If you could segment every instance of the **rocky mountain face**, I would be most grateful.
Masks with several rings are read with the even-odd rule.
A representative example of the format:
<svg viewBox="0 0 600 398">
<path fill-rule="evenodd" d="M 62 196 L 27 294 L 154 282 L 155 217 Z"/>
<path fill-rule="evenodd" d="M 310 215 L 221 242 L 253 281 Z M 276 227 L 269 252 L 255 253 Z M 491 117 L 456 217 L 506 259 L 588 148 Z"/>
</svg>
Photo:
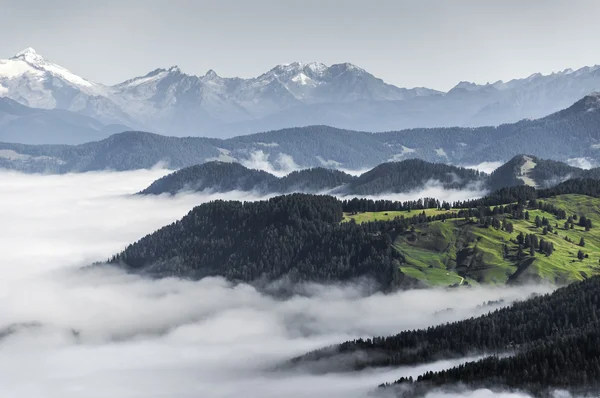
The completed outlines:
<svg viewBox="0 0 600 398">
<path fill-rule="evenodd" d="M 318 62 L 280 65 L 257 77 L 248 79 L 221 77 L 212 69 L 203 76 L 188 75 L 175 66 L 165 69 L 156 69 L 145 75 L 111 86 L 91 82 L 48 60 L 29 48 L 6 60 L 0 60 L 0 95 L 32 108 L 65 110 L 90 117 L 105 125 L 125 125 L 135 129 L 179 136 L 197 136 L 224 137 L 298 126 L 327 125 L 340 128 L 369 131 L 385 131 L 421 127 L 469 126 L 493 125 L 541 117 L 564 108 L 592 92 L 600 90 L 600 67 L 585 67 L 575 71 L 567 70 L 549 75 L 534 74 L 526 78 L 480 85 L 463 81 L 446 93 L 424 88 L 405 89 L 388 84 L 356 65 L 345 63 L 328 66 Z M 48 128 L 48 137 L 56 132 Z M 53 143 L 74 143 L 57 140 Z"/>
</svg>

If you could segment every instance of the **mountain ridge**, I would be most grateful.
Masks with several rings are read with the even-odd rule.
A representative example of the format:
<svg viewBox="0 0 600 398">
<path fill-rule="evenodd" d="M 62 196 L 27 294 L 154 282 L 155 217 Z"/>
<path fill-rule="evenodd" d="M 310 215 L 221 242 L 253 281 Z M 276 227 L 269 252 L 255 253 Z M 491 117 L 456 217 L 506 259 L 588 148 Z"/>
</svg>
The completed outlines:
<svg viewBox="0 0 600 398">
<path fill-rule="evenodd" d="M 584 67 L 574 71 L 563 71 L 548 75 L 534 74 L 525 78 L 483 85 L 462 81 L 446 93 L 422 87 L 406 88 L 394 86 L 351 63 L 341 63 L 328 66 L 318 62 L 281 64 L 253 78 L 221 77 L 213 69 L 200 76 L 185 73 L 178 67 L 160 68 L 111 86 L 91 82 L 46 59 L 31 49 L 26 49 L 10 59 L 0 60 L 0 94 L 28 106 L 49 109 L 62 109 L 83 114 L 106 124 L 123 124 L 139 130 L 147 130 L 178 136 L 216 136 L 223 138 L 262 131 L 319 124 L 354 130 L 380 131 L 427 127 L 497 125 L 542 117 L 566 107 L 587 94 L 600 90 L 600 66 Z"/>
<path fill-rule="evenodd" d="M 521 186 L 530 186 L 540 188 L 551 188 L 569 179 L 600 179 L 600 168 L 586 170 L 555 161 L 542 159 L 529 155 L 517 155 L 488 175 L 477 170 L 415 159 L 383 163 L 357 176 L 353 176 L 335 169 L 320 167 L 299 170 L 282 177 L 278 177 L 265 171 L 249 168 L 234 162 L 213 161 L 180 169 L 155 181 L 139 193 L 143 195 L 176 194 L 186 192 L 213 192 L 250 191 L 260 194 L 315 193 L 327 193 L 342 196 L 358 195 L 363 196 L 411 192 L 432 184 L 445 189 L 466 189 L 494 191 L 500 189 Z M 530 168 L 523 172 L 523 165 L 531 163 Z"/>
<path fill-rule="evenodd" d="M 235 161 L 250 166 L 257 162 L 279 172 L 289 172 L 297 169 L 317 167 L 333 167 L 348 170 L 366 170 L 382 163 L 415 158 L 430 162 L 472 166 L 485 162 L 505 162 L 517 155 L 525 153 L 538 158 L 566 162 L 570 164 L 587 163 L 591 165 L 600 164 L 600 108 L 595 108 L 596 96 L 586 96 L 565 109 L 540 119 L 520 121 L 516 123 L 474 128 L 424 128 L 374 133 L 341 129 L 322 125 L 276 130 L 224 139 L 200 137 L 170 137 L 138 131 L 123 132 L 100 141 L 71 146 L 47 145 L 42 146 L 0 143 L 0 149 L 10 150 L 22 155 L 18 162 L 0 158 L 0 167 L 28 172 L 64 173 L 97 170 L 129 170 L 152 167 L 159 163 L 166 163 L 171 170 L 215 160 Z M 126 147 L 118 147 L 120 142 L 126 142 Z"/>
</svg>

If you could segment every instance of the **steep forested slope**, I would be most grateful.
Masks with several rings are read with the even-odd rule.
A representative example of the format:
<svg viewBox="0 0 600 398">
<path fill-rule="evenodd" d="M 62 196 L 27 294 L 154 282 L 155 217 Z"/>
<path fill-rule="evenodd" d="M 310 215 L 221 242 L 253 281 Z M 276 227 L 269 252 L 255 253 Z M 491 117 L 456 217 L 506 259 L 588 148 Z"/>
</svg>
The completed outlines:
<svg viewBox="0 0 600 398">
<path fill-rule="evenodd" d="M 600 312 L 600 277 L 596 277 L 561 288 L 551 294 L 533 298 L 523 302 L 518 302 L 509 307 L 496 310 L 480 317 L 437 326 L 426 329 L 404 331 L 393 336 L 354 340 L 313 352 L 295 359 L 295 363 L 308 363 L 316 361 L 327 361 L 333 366 L 328 370 L 353 370 L 368 367 L 379 367 L 405 365 L 411 365 L 449 358 L 459 358 L 479 353 L 506 353 L 531 343 L 567 333 L 572 330 L 584 329 L 591 323 L 597 322 Z M 335 366 L 334 357 L 346 358 Z"/>
<path fill-rule="evenodd" d="M 362 199 L 340 201 L 332 197 L 297 194 L 254 203 L 225 202 L 219 201 L 198 206 L 183 219 L 152 234 L 132 245 L 111 260 L 133 270 L 158 276 L 171 275 L 189 278 L 199 278 L 209 275 L 219 275 L 251 283 L 262 278 L 268 280 L 287 277 L 295 281 L 333 281 L 368 276 L 379 282 L 383 289 L 389 289 L 411 280 L 426 285 L 456 286 L 481 283 L 501 284 L 543 280 L 560 285 L 599 274 L 600 236 L 598 210 L 600 206 L 600 183 L 596 180 L 575 180 L 566 182 L 553 189 L 537 191 L 529 187 L 514 187 L 475 201 L 449 203 L 427 198 L 408 202 L 375 201 Z"/>
<path fill-rule="evenodd" d="M 142 239 L 111 260 L 130 269 L 158 276 L 172 275 L 181 277 L 198 278 L 211 275 L 221 275 L 233 280 L 252 282 L 262 279 L 270 281 L 285 277 L 292 281 L 336 282 L 367 276 L 380 283 L 384 290 L 398 286 L 405 281 L 398 268 L 397 253 L 391 248 L 391 238 L 388 234 L 373 233 L 367 228 L 354 224 L 340 224 L 342 217 L 342 204 L 333 197 L 295 194 L 258 202 L 234 202 L 216 201 L 198 206 L 182 219 Z"/>
<path fill-rule="evenodd" d="M 589 327 L 573 328 L 565 331 L 564 335 L 557 334 L 551 338 L 533 343 L 531 347 L 513 356 L 505 357 L 493 356 L 440 372 L 429 372 L 418 377 L 415 384 L 410 379 L 402 378 L 390 385 L 381 386 L 396 388 L 399 397 L 414 397 L 426 395 L 431 389 L 440 388 L 459 391 L 467 387 L 475 389 L 480 388 L 488 388 L 499 390 L 525 391 L 538 397 L 550 398 L 555 396 L 556 390 L 566 390 L 574 394 L 585 396 L 597 396 L 600 392 L 600 329 L 597 321 L 590 323 Z"/>
<path fill-rule="evenodd" d="M 402 397 L 423 396 L 434 387 L 452 387 L 460 384 L 472 388 L 516 388 L 525 390 L 538 396 L 546 396 L 556 388 L 565 388 L 576 392 L 593 390 L 597 392 L 599 387 L 600 361 L 598 320 L 600 316 L 600 277 L 595 277 L 557 290 L 551 294 L 535 297 L 489 313 L 480 317 L 418 330 L 411 330 L 387 337 L 376 337 L 351 341 L 316 351 L 294 359 L 290 366 L 308 366 L 320 371 L 348 371 L 372 367 L 383 367 L 420 364 L 442 359 L 460 358 L 476 354 L 494 355 L 516 353 L 516 356 L 502 357 L 494 356 L 441 372 L 428 372 L 415 380 L 403 378 L 396 381 L 398 395 Z"/>
</svg>

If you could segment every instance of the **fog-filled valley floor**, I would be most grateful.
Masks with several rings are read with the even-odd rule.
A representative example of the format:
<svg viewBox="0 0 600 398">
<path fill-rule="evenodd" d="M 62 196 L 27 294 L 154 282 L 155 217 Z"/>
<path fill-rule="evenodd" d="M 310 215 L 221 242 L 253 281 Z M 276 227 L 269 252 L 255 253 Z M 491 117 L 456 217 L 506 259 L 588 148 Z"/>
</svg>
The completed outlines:
<svg viewBox="0 0 600 398">
<path fill-rule="evenodd" d="M 275 369 L 278 365 L 293 357 L 324 346 L 364 336 L 385 335 L 482 314 L 491 309 L 482 303 L 503 299 L 505 304 L 552 289 L 546 286 L 496 287 L 489 286 L 466 289 L 413 290 L 393 294 L 364 296 L 362 284 L 332 286 L 305 285 L 297 288 L 298 294 L 285 300 L 268 297 L 248 285 L 233 285 L 221 278 L 207 278 L 197 282 L 172 279 L 150 280 L 106 266 L 81 268 L 106 259 L 141 237 L 185 215 L 195 205 L 214 199 L 254 200 L 259 198 L 243 192 L 145 197 L 131 195 L 169 172 L 160 169 L 115 173 L 110 172 L 41 176 L 0 171 L 0 257 L 0 397 L 89 397 L 134 398 L 167 397 L 363 397 L 378 393 L 377 384 L 450 367 L 467 360 L 439 362 L 420 367 L 321 375 Z M 526 395 L 480 391 L 465 391 L 459 396 L 478 397 L 522 397 Z M 460 199 L 461 192 L 446 192 L 426 187 L 423 192 L 415 192 L 413 197 L 443 195 Z M 454 397 L 458 395 L 439 392 L 428 394 L 429 398 Z"/>
</svg>

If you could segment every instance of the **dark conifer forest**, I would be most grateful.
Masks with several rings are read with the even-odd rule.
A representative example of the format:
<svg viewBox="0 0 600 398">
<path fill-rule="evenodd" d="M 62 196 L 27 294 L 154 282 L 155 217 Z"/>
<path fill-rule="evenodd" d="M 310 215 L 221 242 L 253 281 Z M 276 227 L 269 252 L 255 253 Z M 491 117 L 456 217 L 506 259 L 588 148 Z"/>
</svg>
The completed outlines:
<svg viewBox="0 0 600 398">
<path fill-rule="evenodd" d="M 397 236 L 409 230 L 414 226 L 438 220 L 443 221 L 455 218 L 478 218 L 484 226 L 501 223 L 493 217 L 502 213 L 524 218 L 527 206 L 538 206 L 536 199 L 569 193 L 575 193 L 596 197 L 600 197 L 600 180 L 570 180 L 554 188 L 539 190 L 529 187 L 516 187 L 499 190 L 481 199 L 471 201 L 450 203 L 428 198 L 405 202 L 359 199 L 341 201 L 331 196 L 300 194 L 292 194 L 257 202 L 215 201 L 197 206 L 183 218 L 141 239 L 110 260 L 133 270 L 157 276 L 176 276 L 196 279 L 208 276 L 223 276 L 235 281 L 253 282 L 262 279 L 270 281 L 285 277 L 293 281 L 332 282 L 368 277 L 378 282 L 384 291 L 412 283 L 399 269 L 404 257 L 390 245 Z M 370 211 L 400 211 L 407 213 L 391 220 L 364 223 L 342 222 L 343 214 Z M 565 211 L 543 204 L 544 210 L 561 218 L 567 217 Z M 422 210 L 431 208 L 453 210 L 427 216 Z"/>
<path fill-rule="evenodd" d="M 600 330 L 597 325 L 600 314 L 600 276 L 562 288 L 551 294 L 535 297 L 489 313 L 480 317 L 418 330 L 405 331 L 393 336 L 354 340 L 307 354 L 292 361 L 293 366 L 308 366 L 321 371 L 350 371 L 373 367 L 383 367 L 420 364 L 443 359 L 461 358 L 478 354 L 492 355 L 488 358 L 439 372 L 428 372 L 414 380 L 403 378 L 381 387 L 403 386 L 397 392 L 403 397 L 424 396 L 426 392 L 435 387 L 463 384 L 463 388 L 509 388 L 523 390 L 544 398 L 555 389 L 559 388 L 571 390 L 575 392 L 598 391 L 600 370 Z"/>
</svg>

